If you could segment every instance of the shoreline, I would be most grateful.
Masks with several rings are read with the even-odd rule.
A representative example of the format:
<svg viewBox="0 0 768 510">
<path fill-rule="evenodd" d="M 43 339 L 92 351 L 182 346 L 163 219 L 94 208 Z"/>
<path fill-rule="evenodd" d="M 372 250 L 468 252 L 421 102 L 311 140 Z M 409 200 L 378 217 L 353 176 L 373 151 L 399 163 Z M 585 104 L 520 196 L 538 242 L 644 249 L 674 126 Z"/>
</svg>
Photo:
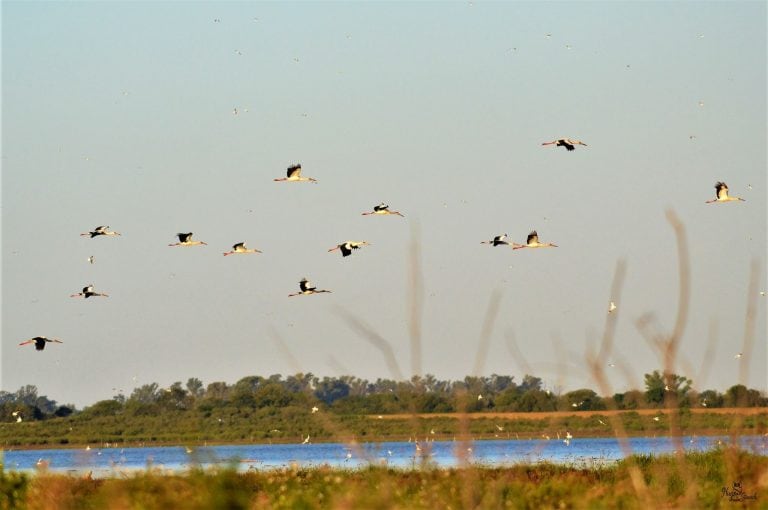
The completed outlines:
<svg viewBox="0 0 768 510">
<path fill-rule="evenodd" d="M 397 420 L 401 421 L 439 419 L 472 420 L 538 421 L 549 420 L 548 424 L 535 431 L 518 432 L 476 433 L 464 438 L 459 434 L 430 434 L 421 431 L 417 438 L 426 433 L 429 440 L 443 441 L 460 440 L 474 441 L 497 440 L 539 440 L 546 433 L 555 434 L 555 429 L 565 431 L 565 427 L 557 422 L 573 417 L 598 419 L 635 413 L 641 416 L 657 416 L 674 414 L 678 409 L 640 409 L 636 410 L 569 411 L 535 412 L 390 414 L 386 415 L 363 415 L 359 417 L 374 421 Z M 280 445 L 296 443 L 296 438 L 277 438 L 270 440 L 223 440 L 169 441 L 114 441 L 99 443 L 34 444 L 0 445 L 0 452 L 26 450 L 64 450 L 93 448 L 199 447 L 233 445 Z M 414 434 L 360 435 L 313 438 L 313 443 L 339 443 L 346 444 L 402 442 L 414 439 Z M 696 430 L 684 429 L 680 430 L 679 436 L 699 436 L 703 437 L 747 435 L 759 436 L 768 434 L 763 428 L 743 429 L 733 431 L 714 428 L 701 428 Z M 744 417 L 768 414 L 768 408 L 752 407 L 744 408 L 688 409 L 692 414 L 729 415 Z M 573 430 L 576 435 L 583 438 L 606 437 L 618 437 L 610 422 L 606 422 L 606 429 Z M 669 426 L 657 431 L 641 430 L 627 430 L 623 437 L 656 437 L 661 435 L 672 437 Z"/>
</svg>

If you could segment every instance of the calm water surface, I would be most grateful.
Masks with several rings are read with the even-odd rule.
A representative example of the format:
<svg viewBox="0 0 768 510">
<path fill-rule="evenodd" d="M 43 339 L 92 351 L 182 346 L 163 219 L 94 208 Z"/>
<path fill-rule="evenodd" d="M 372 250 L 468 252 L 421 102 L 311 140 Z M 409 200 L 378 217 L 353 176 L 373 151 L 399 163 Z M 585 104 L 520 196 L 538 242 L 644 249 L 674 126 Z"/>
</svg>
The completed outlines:
<svg viewBox="0 0 768 510">
<path fill-rule="evenodd" d="M 181 446 L 113 448 L 24 450 L 7 450 L 3 452 L 5 470 L 33 471 L 40 460 L 47 462 L 50 470 L 56 472 L 84 473 L 90 471 L 96 476 L 107 476 L 125 471 L 153 468 L 172 471 L 182 471 L 191 467 L 237 466 L 239 470 L 284 468 L 289 466 L 316 467 L 323 466 L 355 468 L 372 464 L 406 468 L 418 467 L 425 461 L 438 467 L 451 467 L 459 465 L 462 457 L 472 463 L 489 466 L 500 466 L 524 463 L 548 462 L 585 467 L 609 464 L 626 457 L 616 438 L 572 438 L 569 444 L 554 438 L 550 440 L 486 440 L 466 443 L 450 441 L 414 442 L 365 443 L 354 445 L 338 443 L 260 445 L 229 445 L 188 448 Z M 672 440 L 666 437 L 628 439 L 632 453 L 657 455 L 671 453 L 675 450 Z M 684 448 L 690 451 L 705 451 L 730 442 L 728 437 L 694 437 L 682 437 Z M 743 449 L 768 456 L 768 436 L 744 436 L 739 439 Z"/>
</svg>

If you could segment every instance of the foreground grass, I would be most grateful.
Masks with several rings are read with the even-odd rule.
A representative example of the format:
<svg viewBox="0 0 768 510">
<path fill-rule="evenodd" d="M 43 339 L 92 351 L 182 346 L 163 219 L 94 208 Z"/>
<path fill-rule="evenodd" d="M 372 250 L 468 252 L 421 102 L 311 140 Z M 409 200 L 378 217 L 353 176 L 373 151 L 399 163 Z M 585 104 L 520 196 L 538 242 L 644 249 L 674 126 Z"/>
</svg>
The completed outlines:
<svg viewBox="0 0 768 510">
<path fill-rule="evenodd" d="M 151 472 L 141 472 L 122 478 L 94 479 L 44 473 L 28 475 L 0 470 L 0 509 L 169 509 L 289 509 L 349 508 L 396 509 L 477 508 L 481 509 L 616 508 L 768 508 L 768 457 L 731 449 L 722 449 L 704 453 L 690 453 L 680 457 L 634 456 L 609 467 L 585 469 L 543 463 L 502 468 L 474 467 L 438 469 L 425 465 L 422 469 L 405 471 L 378 466 L 355 470 L 323 468 L 238 472 L 233 468 L 211 471 L 194 470 L 181 475 L 163 475 Z M 641 490 L 632 477 L 632 470 L 639 474 Z M 733 497 L 722 492 L 725 487 Z"/>
</svg>

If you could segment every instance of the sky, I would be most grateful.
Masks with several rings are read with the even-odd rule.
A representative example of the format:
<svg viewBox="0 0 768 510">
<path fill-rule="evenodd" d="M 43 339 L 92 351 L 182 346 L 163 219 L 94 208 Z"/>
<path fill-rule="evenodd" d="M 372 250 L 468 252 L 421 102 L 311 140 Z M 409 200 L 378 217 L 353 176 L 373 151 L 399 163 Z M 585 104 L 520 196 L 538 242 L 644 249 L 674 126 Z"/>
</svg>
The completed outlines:
<svg viewBox="0 0 768 510">
<path fill-rule="evenodd" d="M 2 328 L 0 388 L 10 392 L 30 383 L 50 399 L 83 407 L 153 381 L 164 387 L 189 378 L 233 383 L 245 376 L 310 372 L 318 376 L 405 379 L 417 372 L 455 381 L 469 375 L 535 375 L 556 392 L 597 387 L 585 360 L 598 346 L 607 323 L 615 326 L 615 341 L 604 366 L 612 392 L 643 388 L 643 375 L 664 367 L 658 351 L 638 327 L 639 319 L 651 316 L 659 333 L 673 331 L 679 290 L 676 237 L 665 213 L 671 209 L 684 225 L 690 256 L 690 301 L 674 372 L 692 378 L 694 388 L 724 390 L 737 383 L 767 391 L 766 285 L 766 2 L 469 2 L 274 3 L 174 2 L 2 2 Z M 558 248 L 516 250 L 479 244 L 503 232 L 520 244 L 533 229 Z M 368 336 L 351 326 L 350 316 L 387 341 L 399 366 L 393 367 Z M 720 180 L 746 202 L 707 204 Z M 273 182 L 295 163 L 319 182 Z M 303 277 L 332 293 L 288 298 Z M 348 239 L 372 243 L 346 258 L 327 250 Z M 41 352 L 18 343 L 36 335 L 62 339 Z M 178 232 L 190 232 L 206 246 L 169 247 Z M 264 253 L 223 257 L 222 253 L 241 240 Z M 563 136 L 586 142 L 574 151 L 540 144 Z M 494 295 L 499 297 L 484 355 L 482 328 Z M 382 201 L 406 216 L 361 216 Z M 81 237 L 97 225 L 110 225 L 121 237 Z M 619 295 L 610 295 L 618 261 L 627 265 Z M 70 299 L 88 283 L 109 298 Z M 421 328 L 419 357 L 411 355 L 414 316 Z M 421 296 L 421 314 L 413 315 L 414 296 Z M 739 359 L 751 330 L 754 343 Z M 755 309 L 753 328 L 747 318 L 748 305 Z"/>
</svg>

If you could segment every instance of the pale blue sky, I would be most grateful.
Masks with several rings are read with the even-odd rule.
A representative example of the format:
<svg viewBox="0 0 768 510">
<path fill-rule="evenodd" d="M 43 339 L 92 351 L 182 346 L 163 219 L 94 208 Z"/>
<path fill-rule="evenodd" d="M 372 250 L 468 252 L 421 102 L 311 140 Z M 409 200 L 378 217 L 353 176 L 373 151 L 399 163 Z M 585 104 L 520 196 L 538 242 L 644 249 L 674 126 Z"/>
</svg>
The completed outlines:
<svg viewBox="0 0 768 510">
<path fill-rule="evenodd" d="M 2 390 L 33 384 L 51 398 L 83 406 L 152 381 L 165 386 L 190 377 L 232 383 L 245 376 L 312 372 L 317 375 L 393 378 L 380 353 L 339 318 L 336 306 L 350 311 L 390 341 L 404 374 L 411 371 L 408 329 L 409 257 L 412 229 L 419 225 L 425 281 L 422 372 L 457 380 L 472 372 L 482 321 L 492 291 L 501 290 L 501 304 L 483 373 L 524 374 L 505 342 L 511 331 L 535 374 L 566 391 L 596 385 L 582 369 L 586 346 L 596 344 L 605 322 L 613 270 L 618 259 L 627 259 L 627 276 L 620 300 L 614 361 L 631 364 L 631 378 L 616 369 L 609 373 L 614 392 L 642 386 L 642 375 L 662 366 L 634 322 L 651 311 L 663 330 L 672 330 L 677 297 L 676 248 L 664 211 L 671 206 L 686 224 L 692 259 L 692 300 L 680 352 L 692 369 L 676 367 L 700 389 L 725 389 L 739 382 L 766 390 L 766 297 L 747 295 L 750 261 L 760 262 L 760 291 L 766 288 L 766 4 L 762 2 L 507 2 L 444 3 L 2 2 Z M 513 251 L 479 244 L 504 231 L 520 243 L 532 228 L 559 249 Z M 739 361 L 748 298 L 757 300 L 756 344 L 747 362 L 748 380 L 739 381 Z M 297 162 L 320 183 L 274 183 L 288 165 Z M 706 205 L 719 179 L 748 202 Z M 349 238 L 373 243 L 346 259 L 325 250 Z M 287 299 L 303 276 L 334 293 Z M 64 340 L 41 353 L 16 344 L 36 334 Z M 699 375 L 712 322 L 718 326 L 712 370 Z M 590 145 L 571 152 L 539 144 L 560 137 L 578 138 Z M 169 249 L 175 233 L 188 231 L 209 246 Z M 110 298 L 77 300 L 67 297 L 90 282 Z M 109 225 L 123 237 L 87 239 L 78 235 L 98 225 Z M 361 217 L 381 200 L 407 217 Z M 261 255 L 221 257 L 239 240 L 264 251 Z M 271 331 L 281 335 L 296 364 L 274 342 Z M 566 360 L 574 365 L 564 372 L 552 365 Z"/>
</svg>

